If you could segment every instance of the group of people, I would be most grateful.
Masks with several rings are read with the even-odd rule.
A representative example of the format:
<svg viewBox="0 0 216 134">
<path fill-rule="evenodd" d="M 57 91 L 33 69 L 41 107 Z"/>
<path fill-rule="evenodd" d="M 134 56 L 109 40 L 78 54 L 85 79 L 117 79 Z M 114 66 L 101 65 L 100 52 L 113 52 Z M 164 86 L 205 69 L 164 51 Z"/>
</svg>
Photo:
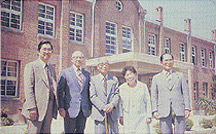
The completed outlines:
<svg viewBox="0 0 216 134">
<path fill-rule="evenodd" d="M 57 118 L 57 114 L 59 110 L 60 116 L 64 118 L 64 129 L 65 133 L 84 133 L 86 120 L 90 115 L 94 119 L 95 133 L 98 134 L 103 134 L 107 133 L 114 134 L 119 133 L 118 126 L 118 122 L 124 126 L 124 133 L 150 133 L 149 125 L 152 120 L 152 115 L 155 119 L 160 120 L 161 130 L 163 134 L 170 134 L 174 132 L 176 134 L 184 134 L 185 119 L 189 117 L 191 109 L 189 95 L 189 90 L 185 79 L 183 73 L 177 72 L 173 70 L 174 58 L 171 54 L 161 54 L 160 61 L 164 70 L 153 77 L 151 88 L 151 98 L 146 84 L 145 84 L 138 80 L 138 74 L 136 69 L 132 66 L 123 67 L 122 74 L 126 81 L 126 82 L 119 86 L 118 78 L 109 74 L 109 61 L 105 59 L 98 60 L 97 69 L 100 74 L 90 77 L 90 73 L 83 68 L 84 60 L 84 56 L 82 52 L 76 50 L 71 57 L 72 66 L 61 71 L 61 72 L 57 81 L 54 67 L 48 63 L 49 60 L 53 52 L 53 47 L 50 41 L 41 41 L 38 46 L 37 50 L 39 57 L 36 61 L 31 62 L 27 64 L 24 70 L 24 84 L 26 101 L 23 106 L 23 115 L 28 118 L 28 124 L 27 133 L 50 133 L 51 128 L 52 118 Z M 172 124 L 174 124 L 174 129 L 173 131 Z"/>
</svg>

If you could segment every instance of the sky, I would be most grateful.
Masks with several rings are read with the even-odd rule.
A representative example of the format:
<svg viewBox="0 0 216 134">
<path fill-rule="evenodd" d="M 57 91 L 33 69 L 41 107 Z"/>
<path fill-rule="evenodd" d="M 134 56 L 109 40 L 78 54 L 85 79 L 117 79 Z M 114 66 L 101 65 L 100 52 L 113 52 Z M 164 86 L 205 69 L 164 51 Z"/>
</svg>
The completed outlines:
<svg viewBox="0 0 216 134">
<path fill-rule="evenodd" d="M 184 19 L 189 18 L 191 19 L 191 24 L 192 36 L 200 37 L 204 39 L 208 39 L 211 40 L 212 38 L 212 34 L 211 30 L 216 29 L 216 0 L 139 0 L 141 5 L 143 6 L 143 8 L 147 10 L 147 13 L 145 17 L 147 20 L 154 21 L 156 18 L 156 9 L 159 5 L 163 7 L 163 16 L 164 26 L 169 27 L 173 29 L 175 29 L 179 31 L 184 31 Z"/>
</svg>

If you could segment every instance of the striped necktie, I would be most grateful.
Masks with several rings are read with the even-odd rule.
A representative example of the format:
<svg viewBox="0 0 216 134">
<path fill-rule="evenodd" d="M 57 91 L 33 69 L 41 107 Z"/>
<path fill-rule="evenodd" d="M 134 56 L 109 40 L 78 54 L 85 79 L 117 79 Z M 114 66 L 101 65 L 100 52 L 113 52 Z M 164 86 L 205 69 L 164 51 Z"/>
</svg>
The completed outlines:
<svg viewBox="0 0 216 134">
<path fill-rule="evenodd" d="M 105 76 L 103 79 L 104 84 L 103 82 L 105 91 L 106 95 L 107 93 L 107 80 Z"/>
<path fill-rule="evenodd" d="M 78 68 L 77 71 L 77 77 L 80 88 L 80 91 L 82 89 L 83 79 L 81 70 Z"/>
</svg>

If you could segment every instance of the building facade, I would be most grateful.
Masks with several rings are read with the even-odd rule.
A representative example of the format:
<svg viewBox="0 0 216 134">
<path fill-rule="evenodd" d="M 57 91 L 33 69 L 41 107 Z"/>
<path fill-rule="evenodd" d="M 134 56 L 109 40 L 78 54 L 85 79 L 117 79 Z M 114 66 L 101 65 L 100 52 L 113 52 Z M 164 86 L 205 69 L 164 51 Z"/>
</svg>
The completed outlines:
<svg viewBox="0 0 216 134">
<path fill-rule="evenodd" d="M 82 51 L 86 57 L 86 64 L 85 68 L 91 72 L 91 75 L 95 75 L 97 72 L 95 67 L 98 59 L 105 58 L 109 60 L 111 68 L 111 73 L 119 78 L 119 82 L 123 84 L 124 80 L 121 74 L 122 68 L 127 65 L 132 65 L 136 67 L 139 75 L 138 79 L 144 82 L 150 88 L 153 75 L 163 70 L 160 65 L 159 56 L 164 52 L 173 54 L 175 59 L 174 69 L 183 72 L 187 80 L 189 86 L 192 108 L 194 112 L 199 109 L 196 105 L 196 101 L 201 97 L 205 96 L 211 98 L 211 89 L 212 75 L 215 74 L 215 61 L 216 29 L 212 30 L 212 40 L 208 40 L 193 36 L 191 32 L 191 19 L 185 19 L 185 28 L 183 32 L 172 29 L 163 25 L 163 7 L 156 8 L 157 17 L 155 22 L 150 21 L 145 19 L 146 11 L 137 0 L 111 0 L 95 0 L 91 1 L 81 0 L 52 1 L 44 0 L 15 0 L 11 1 L 7 0 L 1 4 L 1 107 L 9 109 L 9 114 L 16 114 L 25 100 L 24 91 L 24 80 L 23 75 L 25 65 L 29 62 L 37 59 L 37 45 L 42 40 L 48 40 L 54 45 L 54 52 L 50 62 L 55 68 L 58 75 L 62 69 L 71 66 L 70 58 L 72 53 L 77 50 Z"/>
</svg>

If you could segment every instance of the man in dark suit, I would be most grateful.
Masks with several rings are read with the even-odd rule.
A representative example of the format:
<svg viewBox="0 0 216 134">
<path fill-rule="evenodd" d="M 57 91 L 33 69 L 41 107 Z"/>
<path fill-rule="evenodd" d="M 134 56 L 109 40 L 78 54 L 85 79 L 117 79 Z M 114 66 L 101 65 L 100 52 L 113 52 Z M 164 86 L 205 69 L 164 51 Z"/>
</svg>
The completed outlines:
<svg viewBox="0 0 216 134">
<path fill-rule="evenodd" d="M 84 60 L 84 56 L 80 51 L 76 51 L 72 54 L 72 58 L 71 60 L 73 64 L 72 66 L 62 71 L 59 77 L 57 89 L 57 94 L 59 106 L 59 110 L 60 116 L 64 117 L 64 125 L 65 133 L 84 133 L 85 124 L 86 122 L 86 118 L 90 116 L 92 106 L 89 97 L 89 91 L 90 73 L 85 70 L 82 67 Z"/>
<path fill-rule="evenodd" d="M 38 51 L 39 59 L 35 61 L 29 63 L 25 66 L 24 73 L 24 84 L 25 94 L 26 100 L 23 106 L 23 115 L 28 118 L 28 124 L 27 133 L 35 134 L 36 133 L 50 133 L 50 128 L 52 120 L 52 118 L 56 118 L 57 116 L 57 110 L 56 89 L 56 76 L 54 68 L 49 64 L 48 63 L 53 51 L 53 47 L 51 43 L 48 41 L 41 41 L 38 46 Z"/>
<path fill-rule="evenodd" d="M 154 117 L 158 120 L 160 120 L 160 124 L 161 130 L 163 134 L 167 134 L 173 133 L 172 124 L 173 123 L 174 124 L 174 128 L 175 134 L 182 134 L 184 133 L 185 125 L 185 120 L 189 117 L 191 109 L 190 105 L 189 90 L 185 79 L 183 73 L 179 72 L 177 72 L 173 70 L 174 58 L 171 54 L 165 53 L 161 55 L 160 59 L 162 67 L 163 67 L 163 71 L 157 74 L 153 77 L 151 89 L 152 111 Z"/>
</svg>

